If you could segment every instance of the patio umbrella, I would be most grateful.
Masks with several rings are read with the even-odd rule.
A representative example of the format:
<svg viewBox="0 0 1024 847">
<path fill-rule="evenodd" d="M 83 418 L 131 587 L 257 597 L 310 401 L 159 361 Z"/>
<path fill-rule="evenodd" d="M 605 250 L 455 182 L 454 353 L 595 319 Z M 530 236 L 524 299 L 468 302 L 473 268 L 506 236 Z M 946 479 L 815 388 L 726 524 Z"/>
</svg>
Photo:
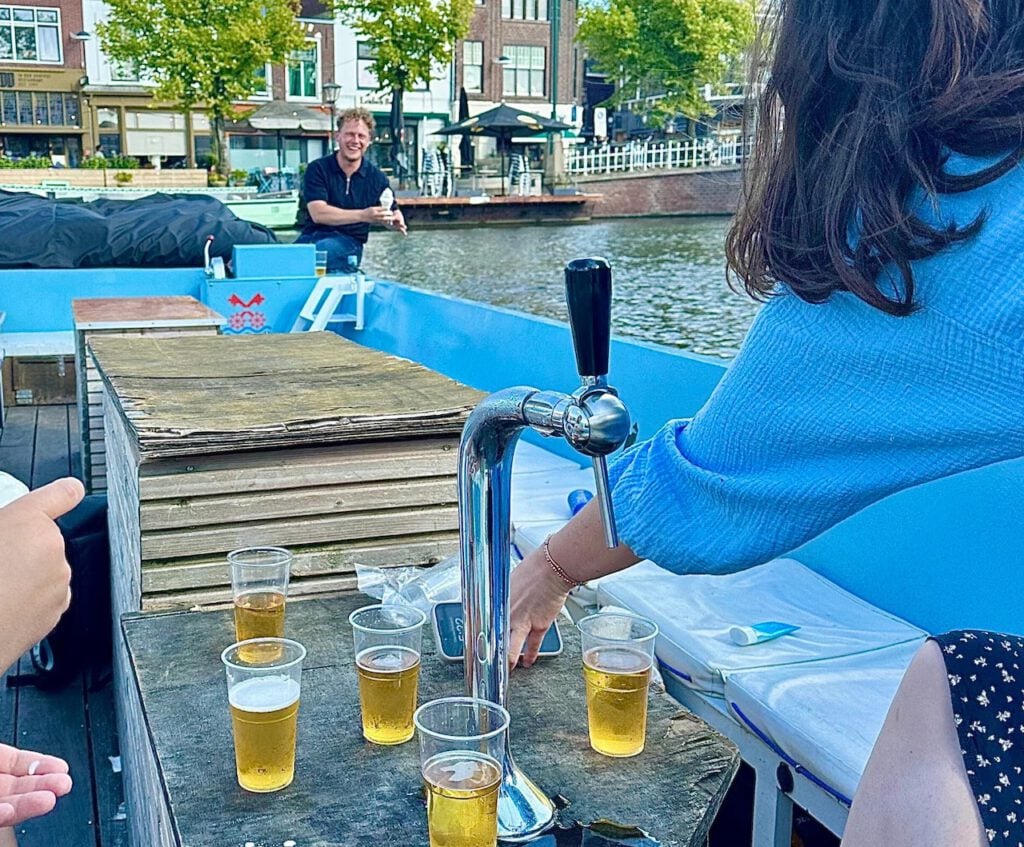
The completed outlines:
<svg viewBox="0 0 1024 847">
<path fill-rule="evenodd" d="M 295 104 L 279 101 L 273 101 L 258 108 L 239 124 L 243 125 L 247 123 L 253 129 L 264 131 L 275 131 L 277 135 L 277 148 L 278 174 L 283 170 L 282 131 L 293 131 L 297 130 L 330 133 L 331 129 L 329 116 L 319 111 Z"/>
<path fill-rule="evenodd" d="M 435 132 L 434 134 L 445 135 L 463 134 L 471 137 L 476 135 L 496 138 L 501 160 L 501 192 L 505 193 L 505 178 L 504 163 L 505 153 L 514 137 L 525 137 L 556 132 L 571 129 L 569 125 L 514 108 L 503 103 L 499 106 Z"/>
<path fill-rule="evenodd" d="M 459 144 L 460 162 L 462 167 L 472 167 L 474 163 L 474 149 L 470 136 L 464 132 Z M 470 118 L 467 92 L 464 87 L 460 87 L 458 118 L 459 123 L 464 122 Z"/>
</svg>

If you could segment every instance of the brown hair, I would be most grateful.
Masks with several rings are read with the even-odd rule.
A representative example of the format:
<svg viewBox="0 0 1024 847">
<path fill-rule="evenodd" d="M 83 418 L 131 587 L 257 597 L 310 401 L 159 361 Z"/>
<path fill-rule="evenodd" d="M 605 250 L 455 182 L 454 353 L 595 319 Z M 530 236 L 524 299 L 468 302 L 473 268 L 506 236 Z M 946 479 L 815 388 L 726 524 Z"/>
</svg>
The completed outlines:
<svg viewBox="0 0 1024 847">
<path fill-rule="evenodd" d="M 375 132 L 375 120 L 371 112 L 364 108 L 360 107 L 354 107 L 345 110 L 339 116 L 337 120 L 337 129 L 340 131 L 344 124 L 349 121 L 362 121 L 366 126 L 372 139 Z"/>
<path fill-rule="evenodd" d="M 763 300 L 782 281 L 806 302 L 823 303 L 834 291 L 848 291 L 890 315 L 907 315 L 915 308 L 912 263 L 972 237 L 984 223 L 984 214 L 964 225 L 931 225 L 915 215 L 906 202 L 915 189 L 931 195 L 969 190 L 997 179 L 1017 163 L 1024 147 L 1024 0 L 776 0 L 775 31 L 756 52 L 772 50 L 773 57 L 757 110 L 757 130 L 753 154 L 746 164 L 743 205 L 727 237 L 728 265 L 750 295 Z M 969 176 L 954 176 L 944 170 L 950 150 L 972 155 L 998 155 L 997 163 Z M 878 273 L 889 262 L 897 269 L 903 285 L 879 288 Z"/>
</svg>

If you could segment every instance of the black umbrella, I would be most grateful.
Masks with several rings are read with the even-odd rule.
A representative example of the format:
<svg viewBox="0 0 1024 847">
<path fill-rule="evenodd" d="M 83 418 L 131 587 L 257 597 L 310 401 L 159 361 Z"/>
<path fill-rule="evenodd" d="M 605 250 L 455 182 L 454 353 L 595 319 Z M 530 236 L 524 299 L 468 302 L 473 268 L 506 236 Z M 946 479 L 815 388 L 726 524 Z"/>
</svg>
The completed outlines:
<svg viewBox="0 0 1024 847">
<path fill-rule="evenodd" d="M 474 150 L 472 142 L 468 134 L 463 134 L 459 144 L 460 160 L 462 168 L 472 168 L 474 161 Z M 467 92 L 464 87 L 460 88 L 458 119 L 460 123 L 464 122 L 470 118 Z"/>
<path fill-rule="evenodd" d="M 396 177 L 400 182 L 404 177 L 406 169 L 405 164 L 405 155 L 403 143 L 404 127 L 404 119 L 402 105 L 403 93 L 402 89 L 397 88 L 393 90 L 392 105 L 390 116 L 391 145 L 390 156 Z"/>
<path fill-rule="evenodd" d="M 501 105 L 438 131 L 433 134 L 450 135 L 461 134 L 471 136 L 477 135 L 493 137 L 497 139 L 501 162 L 501 189 L 504 196 L 505 186 L 504 157 L 512 138 L 554 133 L 570 129 L 569 125 L 517 109 L 502 103 Z"/>
</svg>

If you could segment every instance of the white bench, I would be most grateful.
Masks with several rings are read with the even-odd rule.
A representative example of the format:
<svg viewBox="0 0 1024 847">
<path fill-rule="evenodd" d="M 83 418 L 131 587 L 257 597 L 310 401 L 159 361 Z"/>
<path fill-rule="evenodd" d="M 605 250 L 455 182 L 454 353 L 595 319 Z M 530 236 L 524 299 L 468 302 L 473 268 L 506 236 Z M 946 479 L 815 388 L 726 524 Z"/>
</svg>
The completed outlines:
<svg viewBox="0 0 1024 847">
<path fill-rule="evenodd" d="M 656 620 L 661 629 L 656 651 L 668 692 L 734 742 L 756 775 L 753 847 L 789 847 L 794 801 L 837 835 L 842 834 L 851 798 L 905 668 L 927 635 L 921 630 L 858 598 L 796 561 L 783 559 L 728 576 L 674 575 L 647 561 L 578 590 L 572 598 L 581 611 L 607 605 L 621 606 Z M 529 552 L 570 518 L 567 493 L 576 488 L 593 488 L 592 472 L 524 443 L 514 468 L 512 500 L 513 540 L 522 553 Z M 797 633 L 747 647 L 738 647 L 728 638 L 728 627 L 772 620 L 799 625 Z"/>
</svg>

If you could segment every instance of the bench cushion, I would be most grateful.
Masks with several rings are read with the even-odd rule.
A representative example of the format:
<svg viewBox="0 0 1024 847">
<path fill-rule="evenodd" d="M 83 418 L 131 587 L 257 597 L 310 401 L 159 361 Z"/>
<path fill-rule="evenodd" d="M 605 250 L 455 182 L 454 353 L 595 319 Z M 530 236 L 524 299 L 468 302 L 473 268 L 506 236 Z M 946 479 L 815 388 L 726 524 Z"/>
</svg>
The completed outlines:
<svg viewBox="0 0 1024 847">
<path fill-rule="evenodd" d="M 857 654 L 907 642 L 919 643 L 925 632 L 859 599 L 795 560 L 779 559 L 748 570 L 724 576 L 689 575 L 679 576 L 645 563 L 598 581 L 598 605 L 619 605 L 656 620 L 661 629 L 656 650 L 660 663 L 687 685 L 706 694 L 722 696 L 725 675 L 742 670 L 794 664 Z M 734 625 L 748 625 L 764 621 L 777 621 L 801 627 L 797 632 L 763 643 L 742 647 L 732 643 L 727 630 Z"/>
<path fill-rule="evenodd" d="M 859 779 L 905 670 L 925 637 L 887 648 L 793 666 L 773 667 L 727 673 L 725 681 L 725 698 L 734 716 L 801 772 L 848 805 L 855 792 Z"/>
</svg>

